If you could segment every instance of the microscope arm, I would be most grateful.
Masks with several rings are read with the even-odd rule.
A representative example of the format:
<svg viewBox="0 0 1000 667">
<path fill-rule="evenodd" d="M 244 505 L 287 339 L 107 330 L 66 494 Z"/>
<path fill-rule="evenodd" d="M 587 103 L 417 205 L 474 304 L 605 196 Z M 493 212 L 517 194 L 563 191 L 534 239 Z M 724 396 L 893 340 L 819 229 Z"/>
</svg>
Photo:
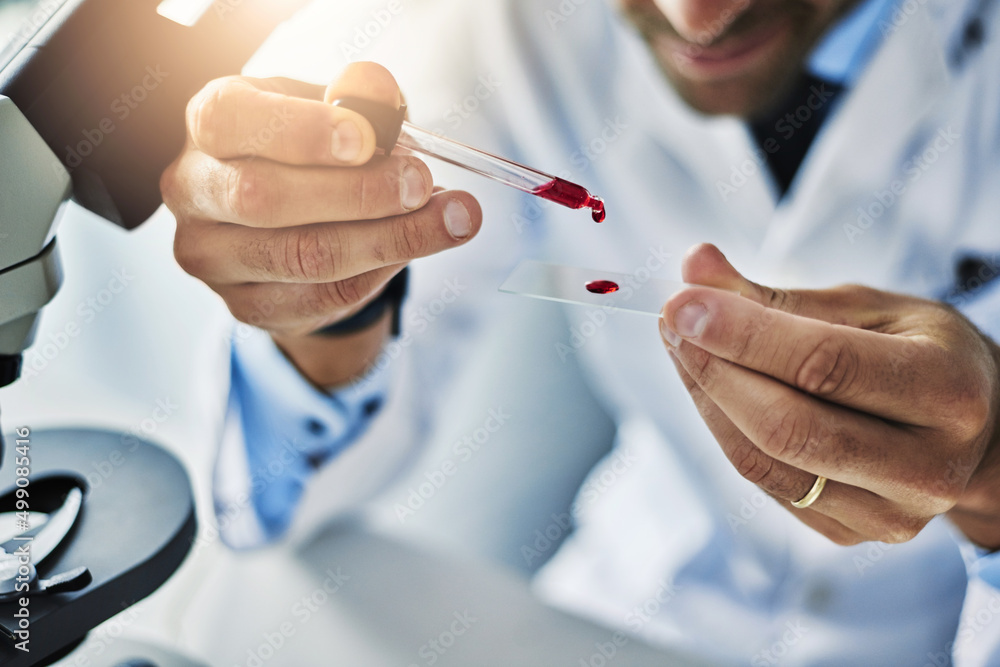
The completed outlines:
<svg viewBox="0 0 1000 667">
<path fill-rule="evenodd" d="M 33 341 L 40 309 L 52 299 L 62 282 L 62 273 L 54 238 L 55 230 L 71 191 L 70 176 L 59 160 L 9 98 L 0 96 L 0 223 L 0 387 L 12 384 L 19 376 L 21 354 Z"/>
</svg>

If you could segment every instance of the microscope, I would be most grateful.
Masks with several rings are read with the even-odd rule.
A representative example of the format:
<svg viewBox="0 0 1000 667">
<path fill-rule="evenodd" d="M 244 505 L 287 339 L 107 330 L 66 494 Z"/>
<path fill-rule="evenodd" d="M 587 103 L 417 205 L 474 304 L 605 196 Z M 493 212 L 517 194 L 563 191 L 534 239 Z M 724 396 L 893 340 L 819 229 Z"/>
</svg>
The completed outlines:
<svg viewBox="0 0 1000 667">
<path fill-rule="evenodd" d="M 12 44 L 0 52 L 0 388 L 19 379 L 23 352 L 33 344 L 41 309 L 54 297 L 63 280 L 56 231 L 71 199 L 114 224 L 133 230 L 160 206 L 159 176 L 184 145 L 186 102 L 210 79 L 237 73 L 275 27 L 306 3 L 300 0 L 39 0 Z M 156 590 L 178 569 L 189 551 L 196 534 L 195 510 L 189 478 L 177 459 L 153 442 L 139 441 L 129 463 L 99 487 L 88 488 L 85 470 L 94 461 L 106 460 L 121 446 L 122 434 L 91 430 L 31 431 L 21 428 L 6 436 L 0 459 L 0 511 L 16 518 L 17 533 L 0 547 L 0 666 L 42 665 L 71 654 L 90 630 Z M 143 658 L 108 665 L 190 665 L 152 650 Z M 108 99 L 121 106 L 109 112 Z"/>
</svg>

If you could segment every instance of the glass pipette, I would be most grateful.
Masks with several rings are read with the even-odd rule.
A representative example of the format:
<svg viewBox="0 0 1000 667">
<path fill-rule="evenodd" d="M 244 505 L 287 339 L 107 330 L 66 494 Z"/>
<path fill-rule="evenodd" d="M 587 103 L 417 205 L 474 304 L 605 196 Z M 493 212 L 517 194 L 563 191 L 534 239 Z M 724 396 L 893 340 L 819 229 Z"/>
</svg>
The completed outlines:
<svg viewBox="0 0 1000 667">
<path fill-rule="evenodd" d="M 530 194 L 538 196 L 573 209 L 590 208 L 595 222 L 603 222 L 606 216 L 604 202 L 579 185 L 471 147 L 420 128 L 404 120 L 396 145 L 466 169 Z"/>
<path fill-rule="evenodd" d="M 590 208 L 595 222 L 603 222 L 606 216 L 604 201 L 579 185 L 471 147 L 420 128 L 404 120 L 406 111 L 405 104 L 397 109 L 361 98 L 348 97 L 335 100 L 330 104 L 360 113 L 370 122 L 375 130 L 378 147 L 389 153 L 397 146 L 450 163 L 522 191 L 573 209 Z"/>
</svg>

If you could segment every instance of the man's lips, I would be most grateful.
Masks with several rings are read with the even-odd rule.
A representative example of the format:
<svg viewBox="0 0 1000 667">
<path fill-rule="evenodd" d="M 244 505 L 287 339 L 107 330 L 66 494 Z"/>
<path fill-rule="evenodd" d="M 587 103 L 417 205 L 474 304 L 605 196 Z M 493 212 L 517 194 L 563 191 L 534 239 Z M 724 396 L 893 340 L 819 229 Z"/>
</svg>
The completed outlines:
<svg viewBox="0 0 1000 667">
<path fill-rule="evenodd" d="M 725 38 L 718 42 L 708 46 L 702 46 L 673 37 L 661 37 L 658 41 L 657 47 L 668 55 L 682 74 L 696 80 L 714 80 L 730 78 L 738 75 L 765 59 L 785 42 L 785 38 L 790 28 L 790 23 L 786 21 L 774 22 L 770 21 L 760 27 L 740 37 Z"/>
</svg>

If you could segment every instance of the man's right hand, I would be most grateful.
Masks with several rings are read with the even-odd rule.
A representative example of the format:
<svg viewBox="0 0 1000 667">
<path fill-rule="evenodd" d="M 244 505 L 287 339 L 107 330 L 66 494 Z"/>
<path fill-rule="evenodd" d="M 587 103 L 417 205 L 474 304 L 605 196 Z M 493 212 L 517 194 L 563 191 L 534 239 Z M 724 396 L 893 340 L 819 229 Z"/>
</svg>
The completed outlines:
<svg viewBox="0 0 1000 667">
<path fill-rule="evenodd" d="M 165 172 L 160 182 L 164 200 L 177 219 L 175 254 L 180 266 L 221 295 L 236 318 L 268 331 L 300 370 L 318 386 L 337 385 L 363 373 L 384 342 L 387 324 L 344 338 L 323 338 L 309 335 L 318 329 L 343 320 L 358 312 L 411 260 L 462 245 L 477 233 L 483 220 L 478 202 L 468 193 L 435 190 L 429 169 L 417 157 L 376 155 L 374 128 L 359 114 L 327 103 L 344 96 L 360 97 L 399 107 L 402 98 L 393 76 L 376 64 L 353 64 L 324 92 L 323 87 L 284 79 L 225 78 L 211 82 L 191 100 L 187 112 L 188 141 L 183 152 Z"/>
</svg>

